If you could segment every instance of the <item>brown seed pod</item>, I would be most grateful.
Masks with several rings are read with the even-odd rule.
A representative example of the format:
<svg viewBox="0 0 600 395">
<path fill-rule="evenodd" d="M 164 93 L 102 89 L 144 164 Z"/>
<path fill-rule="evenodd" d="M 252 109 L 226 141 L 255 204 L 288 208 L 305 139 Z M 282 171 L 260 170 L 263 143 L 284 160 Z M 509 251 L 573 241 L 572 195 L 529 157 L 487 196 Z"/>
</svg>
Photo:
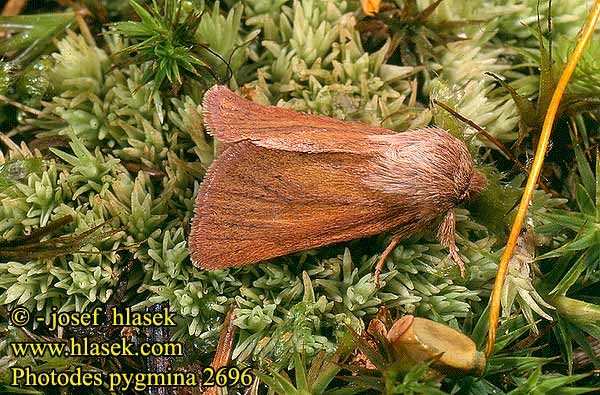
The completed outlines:
<svg viewBox="0 0 600 395">
<path fill-rule="evenodd" d="M 480 192 L 486 185 L 486 177 L 473 169 L 473 161 L 464 143 L 442 129 L 427 128 L 399 133 L 379 127 L 343 121 L 328 117 L 301 113 L 273 106 L 264 106 L 245 100 L 224 86 L 215 86 L 206 93 L 203 104 L 205 121 L 208 131 L 227 146 L 212 164 L 201 186 L 197 198 L 189 243 L 193 265 L 206 269 L 220 269 L 253 263 L 307 249 L 388 232 L 392 234 L 391 241 L 377 264 L 376 281 L 387 256 L 400 240 L 442 219 L 438 231 L 441 242 L 448 246 L 453 257 L 464 271 L 455 244 L 455 223 L 454 206 Z"/>
<path fill-rule="evenodd" d="M 426 319 L 407 315 L 396 321 L 386 334 L 386 338 L 393 349 L 397 360 L 402 361 L 404 366 L 411 366 L 433 360 L 432 368 L 445 375 L 460 376 L 467 374 L 482 375 L 487 362 L 485 354 L 477 350 L 474 342 L 467 336 L 445 325 Z"/>
</svg>

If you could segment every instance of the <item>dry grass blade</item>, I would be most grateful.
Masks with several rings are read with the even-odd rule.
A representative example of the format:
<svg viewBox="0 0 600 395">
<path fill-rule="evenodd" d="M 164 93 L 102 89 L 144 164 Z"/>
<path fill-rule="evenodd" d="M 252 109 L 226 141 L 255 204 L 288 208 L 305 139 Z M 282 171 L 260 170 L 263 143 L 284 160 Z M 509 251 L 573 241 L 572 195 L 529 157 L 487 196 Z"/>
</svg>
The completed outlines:
<svg viewBox="0 0 600 395">
<path fill-rule="evenodd" d="M 234 345 L 234 341 L 236 333 L 236 328 L 234 325 L 235 314 L 234 313 L 234 305 L 232 304 L 229 309 L 224 322 L 216 353 L 211 366 L 215 372 L 221 368 L 226 367 L 229 362 Z M 217 395 L 221 394 L 222 388 L 215 386 L 206 388 L 204 395 Z"/>
<path fill-rule="evenodd" d="M 9 0 L 5 5 L 3 8 L 1 16 L 14 16 L 19 15 L 26 6 L 28 1 L 29 0 Z"/>
</svg>

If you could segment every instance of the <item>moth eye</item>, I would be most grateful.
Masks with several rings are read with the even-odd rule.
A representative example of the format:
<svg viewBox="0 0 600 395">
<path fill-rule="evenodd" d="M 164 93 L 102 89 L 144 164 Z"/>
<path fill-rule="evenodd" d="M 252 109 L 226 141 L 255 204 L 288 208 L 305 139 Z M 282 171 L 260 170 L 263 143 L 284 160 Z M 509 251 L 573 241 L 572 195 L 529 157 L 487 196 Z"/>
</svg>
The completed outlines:
<svg viewBox="0 0 600 395">
<path fill-rule="evenodd" d="M 481 193 L 486 187 L 488 182 L 486 176 L 482 173 L 478 171 L 474 171 L 469 184 L 468 190 L 469 190 L 471 194 L 475 195 Z"/>
<path fill-rule="evenodd" d="M 467 184 L 466 188 L 459 198 L 460 201 L 467 200 L 472 198 L 483 191 L 487 185 L 487 180 L 485 176 L 481 173 L 477 171 L 472 171 L 472 173 Z"/>
</svg>

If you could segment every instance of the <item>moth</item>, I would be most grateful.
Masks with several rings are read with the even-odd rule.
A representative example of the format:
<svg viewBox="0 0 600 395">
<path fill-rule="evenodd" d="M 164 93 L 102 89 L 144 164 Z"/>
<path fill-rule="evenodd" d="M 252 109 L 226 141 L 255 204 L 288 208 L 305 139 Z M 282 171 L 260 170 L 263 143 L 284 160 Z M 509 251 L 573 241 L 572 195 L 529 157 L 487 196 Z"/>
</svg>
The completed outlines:
<svg viewBox="0 0 600 395">
<path fill-rule="evenodd" d="M 402 239 L 436 224 L 440 241 L 447 247 L 464 274 L 464 267 L 455 243 L 455 206 L 481 192 L 487 184 L 485 176 L 474 169 L 472 157 L 464 143 L 444 130 L 432 127 L 398 133 L 381 127 L 340 120 L 324 116 L 305 114 L 278 107 L 261 105 L 244 99 L 224 86 L 216 85 L 206 92 L 203 103 L 205 125 L 209 133 L 225 144 L 225 148 L 210 166 L 197 195 L 189 242 L 192 263 L 199 268 L 215 270 L 254 263 L 308 249 L 388 232 L 391 237 L 376 266 L 375 281 L 379 286 L 379 276 L 387 257 Z"/>
</svg>

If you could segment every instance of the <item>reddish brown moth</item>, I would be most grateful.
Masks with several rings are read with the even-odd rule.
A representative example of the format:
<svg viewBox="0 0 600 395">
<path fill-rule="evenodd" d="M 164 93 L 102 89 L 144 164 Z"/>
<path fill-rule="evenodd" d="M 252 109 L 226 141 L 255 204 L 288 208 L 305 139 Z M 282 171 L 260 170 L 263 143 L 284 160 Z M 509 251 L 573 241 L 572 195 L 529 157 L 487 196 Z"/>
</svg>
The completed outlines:
<svg viewBox="0 0 600 395">
<path fill-rule="evenodd" d="M 343 121 L 328 117 L 301 113 L 273 106 L 260 105 L 244 99 L 223 86 L 211 87 L 204 97 L 204 121 L 209 133 L 227 145 L 208 170 L 198 193 L 189 242 L 192 262 L 197 267 L 214 270 L 254 263 L 303 250 L 387 232 L 391 233 L 391 240 L 377 264 L 375 273 L 376 283 L 386 258 L 400 240 L 435 223 L 439 223 L 438 235 L 464 273 L 464 266 L 455 245 L 455 205 L 482 191 L 486 184 L 486 176 L 474 170 L 472 158 L 463 142 L 439 128 L 427 128 L 399 133 L 379 127 Z"/>
</svg>

